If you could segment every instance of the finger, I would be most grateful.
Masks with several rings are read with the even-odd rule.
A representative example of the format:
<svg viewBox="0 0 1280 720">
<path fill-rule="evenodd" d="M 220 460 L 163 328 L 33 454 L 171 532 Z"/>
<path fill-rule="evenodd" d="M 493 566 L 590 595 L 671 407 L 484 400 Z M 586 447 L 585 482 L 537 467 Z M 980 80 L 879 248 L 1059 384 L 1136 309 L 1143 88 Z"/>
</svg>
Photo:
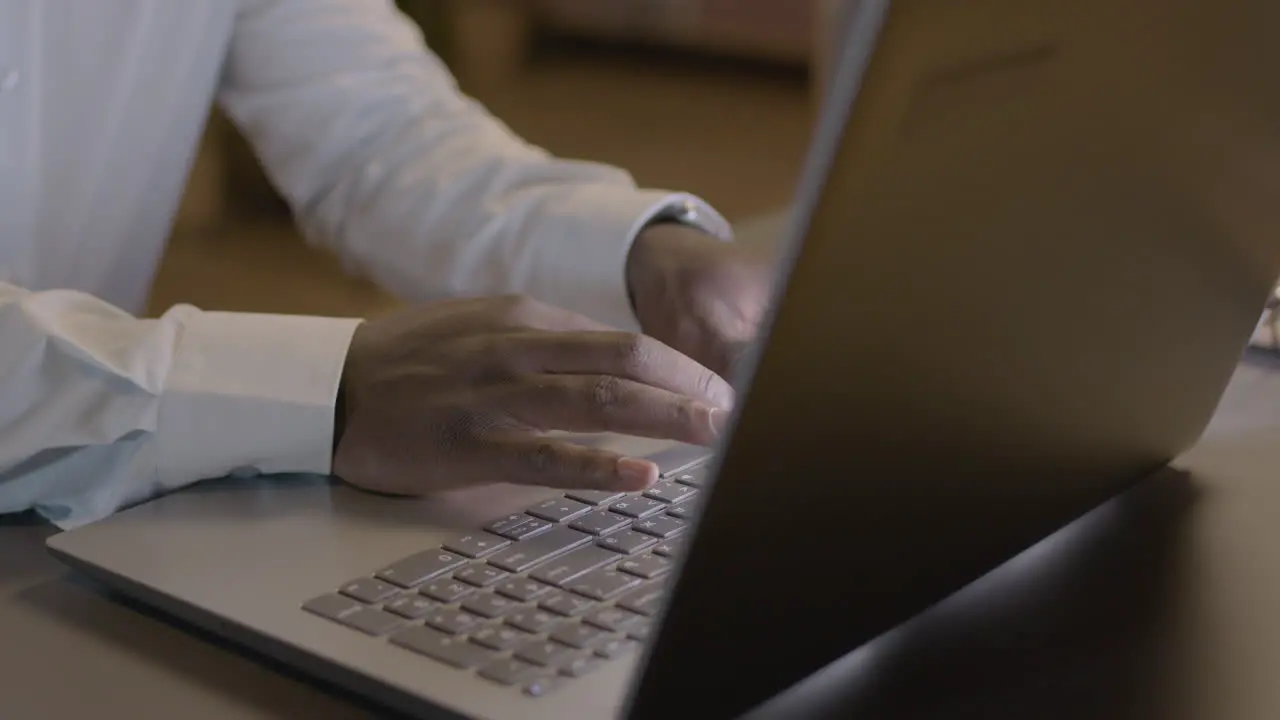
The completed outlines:
<svg viewBox="0 0 1280 720">
<path fill-rule="evenodd" d="M 625 456 L 604 450 L 541 437 L 516 436 L 490 440 L 485 447 L 486 457 L 492 458 L 504 481 L 524 485 L 537 485 L 567 489 L 595 489 L 628 492 L 643 490 L 652 485 L 658 479 L 658 467 L 650 461 Z"/>
<path fill-rule="evenodd" d="M 510 337 L 511 349 L 501 354 L 515 358 L 522 372 L 574 375 L 608 375 L 633 381 L 700 400 L 712 406 L 726 410 L 732 409 L 735 396 L 733 388 L 716 372 L 652 337 L 618 331 L 556 333 L 532 332 Z"/>
<path fill-rule="evenodd" d="M 507 391 L 497 400 L 502 411 L 520 423 L 544 430 L 557 430 L 581 433 L 611 432 L 648 438 L 665 439 L 706 446 L 714 445 L 727 419 L 727 412 L 691 397 L 610 375 L 542 375 Z"/>
</svg>

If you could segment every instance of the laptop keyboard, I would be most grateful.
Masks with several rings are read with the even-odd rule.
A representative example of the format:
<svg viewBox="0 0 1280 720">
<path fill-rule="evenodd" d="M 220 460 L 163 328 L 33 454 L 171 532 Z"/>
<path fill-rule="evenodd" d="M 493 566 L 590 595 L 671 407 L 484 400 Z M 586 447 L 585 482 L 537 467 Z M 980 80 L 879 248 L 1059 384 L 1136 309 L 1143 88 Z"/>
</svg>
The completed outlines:
<svg viewBox="0 0 1280 720">
<path fill-rule="evenodd" d="M 537 698 L 611 660 L 632 652 L 649 636 L 652 620 L 664 599 L 666 580 L 706 478 L 701 458 L 677 463 L 648 491 L 636 494 L 576 490 L 496 520 L 482 529 L 397 561 L 365 577 L 351 580 L 336 591 L 305 602 L 302 609 L 429 658 Z"/>
</svg>

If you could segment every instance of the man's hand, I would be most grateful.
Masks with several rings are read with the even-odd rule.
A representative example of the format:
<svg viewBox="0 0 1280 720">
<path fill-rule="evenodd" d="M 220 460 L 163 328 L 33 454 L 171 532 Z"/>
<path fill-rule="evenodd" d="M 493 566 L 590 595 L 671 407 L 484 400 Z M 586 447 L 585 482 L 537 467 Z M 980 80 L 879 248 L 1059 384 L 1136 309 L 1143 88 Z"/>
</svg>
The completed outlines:
<svg viewBox="0 0 1280 720">
<path fill-rule="evenodd" d="M 573 313 L 522 298 L 503 297 L 440 302 L 362 324 L 353 337 L 343 377 L 343 408 L 333 465 L 335 474 L 357 486 L 379 492 L 410 495 L 496 482 L 625 491 L 641 490 L 656 480 L 658 469 L 650 462 L 542 436 L 543 431 L 612 432 L 706 445 L 714 444 L 733 402 L 733 390 L 713 372 L 653 338 L 616 331 Z"/>
<path fill-rule="evenodd" d="M 773 272 L 769 258 L 732 243 L 722 242 L 689 226 L 671 223 L 651 225 L 638 236 L 628 258 L 626 273 L 636 312 L 643 331 L 695 359 L 726 378 L 730 376 L 738 355 L 755 339 L 765 315 L 770 296 Z"/>
</svg>

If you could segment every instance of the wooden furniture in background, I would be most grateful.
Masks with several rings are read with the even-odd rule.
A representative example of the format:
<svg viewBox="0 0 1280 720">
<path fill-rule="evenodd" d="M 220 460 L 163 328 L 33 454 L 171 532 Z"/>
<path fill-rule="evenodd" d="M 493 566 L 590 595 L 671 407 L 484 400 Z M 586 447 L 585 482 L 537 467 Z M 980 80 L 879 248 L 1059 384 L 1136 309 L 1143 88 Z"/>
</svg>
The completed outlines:
<svg viewBox="0 0 1280 720">
<path fill-rule="evenodd" d="M 465 86 L 489 90 L 518 78 L 527 61 L 532 38 L 542 31 L 606 40 L 637 41 L 714 54 L 739 56 L 810 67 L 818 94 L 822 89 L 819 64 L 826 41 L 829 20 L 843 0 L 603 0 L 445 0 L 451 40 L 451 63 Z"/>
</svg>

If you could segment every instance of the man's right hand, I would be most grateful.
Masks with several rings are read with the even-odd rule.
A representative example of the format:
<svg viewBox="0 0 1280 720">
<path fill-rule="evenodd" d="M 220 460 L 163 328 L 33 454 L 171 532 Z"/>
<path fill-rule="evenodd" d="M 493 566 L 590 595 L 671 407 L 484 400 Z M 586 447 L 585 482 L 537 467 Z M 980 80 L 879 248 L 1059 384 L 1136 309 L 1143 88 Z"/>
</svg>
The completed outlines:
<svg viewBox="0 0 1280 720">
<path fill-rule="evenodd" d="M 449 301 L 422 306 L 360 325 L 353 338 L 343 376 L 343 409 L 333 465 L 335 474 L 358 487 L 384 493 L 410 495 L 502 482 L 578 489 L 641 490 L 656 480 L 658 469 L 650 462 L 543 436 L 545 431 L 558 430 L 579 433 L 611 432 L 711 446 L 722 429 L 734 399 L 733 390 L 715 373 L 654 339 L 612 329 L 576 314 L 516 296 Z"/>
</svg>

